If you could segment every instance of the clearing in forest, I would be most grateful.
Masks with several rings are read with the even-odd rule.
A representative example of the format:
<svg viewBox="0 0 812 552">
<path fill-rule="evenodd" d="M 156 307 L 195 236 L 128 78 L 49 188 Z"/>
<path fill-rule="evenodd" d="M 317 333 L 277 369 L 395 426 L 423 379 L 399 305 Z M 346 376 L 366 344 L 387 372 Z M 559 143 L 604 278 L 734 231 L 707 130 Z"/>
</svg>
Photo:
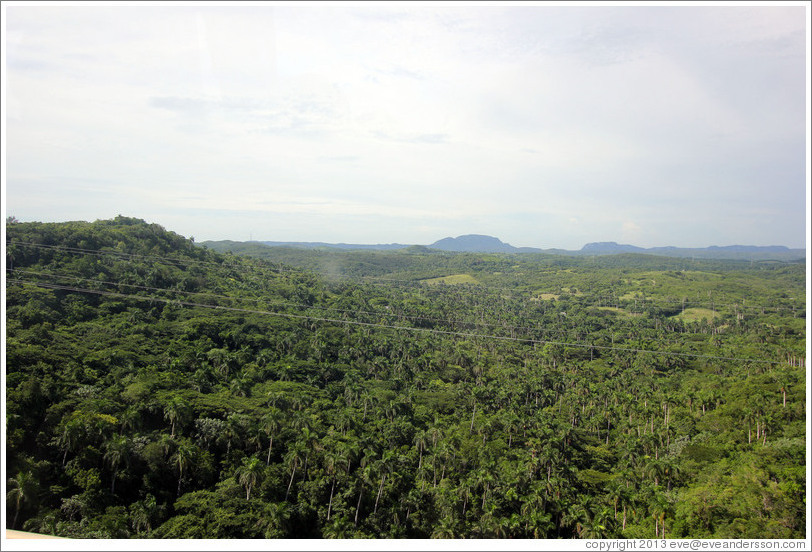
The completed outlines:
<svg viewBox="0 0 812 552">
<path fill-rule="evenodd" d="M 711 320 L 719 316 L 719 313 L 707 308 L 686 308 L 683 312 L 672 317 L 689 322 L 697 322 L 703 319 Z"/>
<path fill-rule="evenodd" d="M 630 313 L 630 312 L 624 309 L 617 307 L 602 306 L 593 308 L 598 311 L 603 311 L 615 313 L 618 315 L 629 317 L 634 316 L 639 316 L 639 314 Z"/>
<path fill-rule="evenodd" d="M 446 276 L 422 280 L 423 283 L 432 284 L 440 284 L 438 283 L 447 284 L 479 284 L 480 282 L 472 276 L 468 274 L 455 274 Z"/>
</svg>

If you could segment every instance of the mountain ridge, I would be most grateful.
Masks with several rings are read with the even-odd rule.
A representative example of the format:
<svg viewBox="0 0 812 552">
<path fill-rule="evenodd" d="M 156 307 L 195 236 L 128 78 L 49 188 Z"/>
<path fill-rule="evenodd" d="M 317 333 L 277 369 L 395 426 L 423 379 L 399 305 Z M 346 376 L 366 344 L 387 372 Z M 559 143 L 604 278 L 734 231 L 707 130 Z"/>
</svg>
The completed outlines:
<svg viewBox="0 0 812 552">
<path fill-rule="evenodd" d="M 578 250 L 568 250 L 557 248 L 516 247 L 495 237 L 482 234 L 465 234 L 455 237 L 445 237 L 429 245 L 392 243 L 386 244 L 357 244 L 343 243 L 264 241 L 234 242 L 230 240 L 211 241 L 202 243 L 218 244 L 229 243 L 258 244 L 273 247 L 287 247 L 304 249 L 379 250 L 393 251 L 419 247 L 431 250 L 451 252 L 502 253 L 541 253 L 576 256 L 588 256 L 626 254 L 631 253 L 683 258 L 703 258 L 745 260 L 765 260 L 788 261 L 806 259 L 806 250 L 778 245 L 763 246 L 745 245 L 711 246 L 699 248 L 688 248 L 672 246 L 664 246 L 645 248 L 628 244 L 620 244 L 614 241 L 590 242 Z"/>
</svg>

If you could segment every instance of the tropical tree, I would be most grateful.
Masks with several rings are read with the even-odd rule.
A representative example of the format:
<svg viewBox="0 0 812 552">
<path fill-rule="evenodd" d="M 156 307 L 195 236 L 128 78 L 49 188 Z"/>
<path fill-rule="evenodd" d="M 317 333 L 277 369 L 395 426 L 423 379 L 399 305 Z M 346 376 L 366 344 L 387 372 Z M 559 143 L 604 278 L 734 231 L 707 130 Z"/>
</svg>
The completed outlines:
<svg viewBox="0 0 812 552">
<path fill-rule="evenodd" d="M 111 494 L 115 494 L 115 482 L 121 467 L 128 468 L 130 461 L 130 451 L 131 447 L 128 437 L 121 435 L 115 435 L 105 443 L 106 451 L 104 455 L 104 459 L 109 465 L 112 471 L 111 484 Z"/>
<path fill-rule="evenodd" d="M 11 527 L 17 527 L 17 521 L 21 506 L 25 502 L 31 502 L 35 499 L 37 492 L 37 481 L 31 471 L 18 472 L 17 476 L 8 479 L 8 486 L 10 489 L 7 493 L 7 500 L 15 505 L 15 512 Z"/>
<path fill-rule="evenodd" d="M 329 522 L 331 518 L 333 499 L 337 476 L 339 470 L 339 466 L 343 465 L 344 461 L 346 460 L 340 451 L 333 451 L 331 450 L 324 455 L 324 463 L 325 471 L 331 481 L 331 486 L 330 495 L 328 503 L 327 520 Z"/>
<path fill-rule="evenodd" d="M 273 446 L 274 438 L 281 426 L 282 412 L 276 407 L 272 406 L 269 410 L 263 417 L 261 421 L 261 427 L 265 432 L 269 440 L 268 453 L 267 452 L 266 466 L 270 465 L 271 454 Z"/>
<path fill-rule="evenodd" d="M 454 520 L 450 517 L 442 517 L 432 531 L 431 536 L 432 539 L 455 539 L 458 535 L 455 528 Z"/>
<path fill-rule="evenodd" d="M 236 475 L 240 483 L 246 490 L 246 500 L 250 500 L 251 491 L 264 472 L 260 460 L 255 457 L 247 457 L 243 458 L 242 465 L 237 468 Z"/>
<path fill-rule="evenodd" d="M 85 432 L 84 425 L 81 420 L 73 418 L 64 423 L 55 440 L 56 444 L 64 451 L 61 465 L 65 466 L 68 452 L 73 450 L 77 447 Z"/>
<path fill-rule="evenodd" d="M 188 403 L 179 397 L 171 397 L 167 402 L 164 408 L 164 417 L 171 425 L 171 430 L 170 437 L 175 438 L 176 424 L 184 423 L 189 417 L 191 411 Z"/>
<path fill-rule="evenodd" d="M 256 526 L 261 531 L 265 539 L 275 539 L 284 538 L 288 535 L 290 518 L 292 514 L 291 507 L 285 502 L 280 503 L 266 503 L 259 516 Z"/>
<path fill-rule="evenodd" d="M 180 439 L 174 452 L 169 461 L 174 465 L 178 472 L 178 477 L 177 496 L 180 497 L 181 486 L 185 472 L 193 465 L 198 455 L 198 450 L 196 446 L 186 439 Z"/>
<path fill-rule="evenodd" d="M 306 456 L 306 452 L 303 444 L 297 441 L 292 444 L 285 455 L 284 460 L 291 472 L 289 483 L 286 490 L 285 501 L 287 501 L 291 490 L 297 468 L 301 465 Z"/>
<path fill-rule="evenodd" d="M 132 504 L 128 509 L 132 525 L 136 534 L 149 533 L 152 528 L 152 523 L 156 516 L 159 509 L 154 495 L 148 494 L 146 498 Z"/>
</svg>

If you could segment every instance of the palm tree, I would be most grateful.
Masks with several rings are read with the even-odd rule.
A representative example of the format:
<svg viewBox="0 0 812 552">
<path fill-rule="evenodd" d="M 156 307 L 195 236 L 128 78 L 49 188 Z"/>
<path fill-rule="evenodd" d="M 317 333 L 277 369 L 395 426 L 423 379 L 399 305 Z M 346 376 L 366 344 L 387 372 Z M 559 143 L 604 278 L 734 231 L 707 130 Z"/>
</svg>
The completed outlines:
<svg viewBox="0 0 812 552">
<path fill-rule="evenodd" d="M 177 496 L 180 496 L 181 485 L 184 473 L 187 470 L 197 457 L 197 452 L 196 448 L 192 443 L 185 439 L 178 442 L 175 452 L 170 459 L 171 463 L 177 467 L 179 476 L 178 479 Z"/>
<path fill-rule="evenodd" d="M 533 509 L 529 514 L 527 521 L 528 528 L 532 528 L 534 539 L 550 538 L 551 533 L 555 528 L 555 524 L 552 519 L 552 515 L 548 512 Z"/>
<path fill-rule="evenodd" d="M 675 480 L 678 480 L 681 473 L 681 470 L 678 462 L 675 461 L 670 457 L 660 459 L 663 472 L 663 476 L 666 480 L 667 486 L 667 490 L 670 491 L 672 484 Z"/>
<path fill-rule="evenodd" d="M 332 522 L 324 527 L 322 533 L 324 537 L 332 539 L 345 539 L 349 537 L 349 520 L 344 516 L 333 518 Z"/>
<path fill-rule="evenodd" d="M 336 429 L 341 431 L 342 436 L 346 436 L 348 430 L 352 429 L 355 425 L 355 421 L 353 413 L 349 408 L 343 408 L 336 414 L 335 425 Z"/>
<path fill-rule="evenodd" d="M 476 478 L 477 484 L 481 486 L 482 490 L 482 499 L 481 508 L 484 512 L 488 492 L 491 490 L 491 486 L 496 480 L 492 474 L 489 468 L 485 468 L 484 470 L 477 472 Z"/>
<path fill-rule="evenodd" d="M 210 363 L 218 374 L 222 376 L 227 383 L 229 380 L 229 374 L 233 360 L 232 355 L 224 348 L 216 348 L 211 350 L 207 353 L 207 357 Z"/>
<path fill-rule="evenodd" d="M 303 471 L 303 477 L 307 479 L 307 469 L 311 455 L 321 448 L 318 435 L 315 431 L 312 431 L 308 425 L 304 425 L 300 430 L 301 438 L 305 452 L 305 459 Z"/>
<path fill-rule="evenodd" d="M 151 522 L 158 510 L 156 500 L 153 495 L 149 494 L 144 500 L 133 503 L 129 508 L 130 518 L 134 529 L 137 535 L 143 532 L 148 532 L 152 530 Z"/>
<path fill-rule="evenodd" d="M 265 504 L 264 508 L 257 524 L 257 528 L 263 531 L 264 538 L 271 539 L 285 538 L 287 531 L 287 524 L 291 513 L 288 504 L 284 503 L 271 503 Z"/>
<path fill-rule="evenodd" d="M 502 519 L 496 515 L 497 506 L 494 504 L 489 504 L 488 507 L 484 509 L 483 514 L 480 519 L 479 530 L 482 537 L 505 538 L 504 524 Z"/>
<path fill-rule="evenodd" d="M 233 379 L 230 383 L 229 388 L 232 394 L 233 395 L 239 397 L 248 397 L 250 393 L 252 381 L 246 377 L 241 377 Z"/>
<path fill-rule="evenodd" d="M 79 419 L 72 419 L 64 424 L 61 432 L 56 439 L 56 444 L 64 450 L 62 465 L 65 466 L 66 462 L 67 453 L 76 448 L 82 437 L 84 432 L 84 425 Z"/>
<path fill-rule="evenodd" d="M 644 467 L 644 474 L 653 479 L 655 487 L 660 486 L 660 480 L 668 474 L 669 464 L 665 459 L 653 459 L 649 458 L 648 461 Z"/>
<path fill-rule="evenodd" d="M 302 463 L 302 460 L 305 455 L 303 446 L 299 441 L 292 444 L 284 458 L 285 462 L 291 470 L 291 477 L 287 489 L 285 497 L 285 501 L 287 501 L 289 496 L 297 467 Z"/>
<path fill-rule="evenodd" d="M 419 430 L 415 432 L 414 441 L 415 446 L 418 448 L 419 454 L 419 458 L 418 469 L 422 468 L 422 459 L 423 453 L 427 445 L 428 437 L 425 430 Z"/>
<path fill-rule="evenodd" d="M 445 473 L 450 453 L 453 453 L 453 446 L 449 439 L 440 442 L 436 449 L 435 457 L 438 457 L 442 459 L 442 468 L 440 476 L 440 480 L 445 479 Z"/>
<path fill-rule="evenodd" d="M 368 449 L 364 457 L 361 462 L 361 467 L 358 479 L 359 487 L 359 494 L 354 521 L 354 527 L 357 527 L 361 505 L 365 484 L 373 484 L 373 468 L 370 454 L 372 451 Z"/>
<path fill-rule="evenodd" d="M 444 517 L 439 520 L 439 524 L 434 528 L 431 534 L 431 539 L 453 539 L 456 537 L 456 533 L 453 519 L 450 517 Z"/>
<path fill-rule="evenodd" d="M 573 523 L 576 534 L 579 538 L 596 538 L 594 535 L 598 529 L 594 523 L 593 499 L 587 495 L 581 495 L 578 501 L 570 504 L 564 518 L 567 523 Z"/>
<path fill-rule="evenodd" d="M 623 482 L 628 480 L 628 473 L 625 469 L 617 473 L 621 476 L 612 481 L 609 485 L 607 491 L 607 497 L 612 501 L 614 516 L 614 520 L 617 520 L 618 514 L 618 508 L 622 507 L 623 520 L 622 522 L 623 528 L 625 531 L 626 519 L 626 508 L 629 501 L 628 490 Z"/>
<path fill-rule="evenodd" d="M 250 421 L 246 415 L 238 413 L 230 413 L 226 419 L 226 422 L 223 433 L 223 438 L 226 443 L 226 452 L 229 453 L 233 446 L 239 447 L 243 445 L 246 426 L 247 426 Z"/>
<path fill-rule="evenodd" d="M 270 403 L 273 408 L 277 408 L 277 402 L 284 399 L 284 393 L 277 391 L 270 391 L 267 393 L 268 399 L 267 403 Z"/>
<path fill-rule="evenodd" d="M 247 457 L 243 459 L 241 466 L 237 468 L 236 474 L 241 485 L 243 485 L 246 489 L 246 500 L 250 500 L 251 491 L 254 486 L 262 474 L 263 470 L 260 460 L 255 457 Z"/>
<path fill-rule="evenodd" d="M 271 453 L 273 445 L 274 436 L 279 430 L 281 423 L 281 411 L 275 407 L 271 407 L 268 413 L 261 419 L 262 428 L 266 433 L 269 439 L 268 455 L 266 461 L 266 466 L 268 466 L 270 462 Z"/>
<path fill-rule="evenodd" d="M 188 417 L 190 410 L 188 403 L 179 397 L 171 397 L 164 408 L 164 418 L 171 423 L 171 433 L 170 437 L 174 438 L 175 436 L 176 425 L 179 423 L 183 423 Z"/>
<path fill-rule="evenodd" d="M 503 428 L 508 434 L 508 448 L 511 448 L 513 436 L 520 429 L 521 425 L 520 419 L 513 411 L 509 411 L 504 416 L 504 420 L 502 424 Z"/>
<path fill-rule="evenodd" d="M 377 513 L 378 504 L 381 497 L 386 479 L 392 470 L 394 463 L 397 459 L 396 453 L 392 450 L 388 450 L 383 453 L 383 456 L 380 462 L 376 462 L 376 466 L 381 473 L 381 479 L 378 493 L 376 499 L 373 513 Z"/>
<path fill-rule="evenodd" d="M 666 529 L 665 518 L 673 513 L 673 505 L 668 495 L 660 492 L 656 492 L 651 501 L 651 511 L 655 526 L 655 538 L 666 538 Z"/>
<path fill-rule="evenodd" d="M 128 438 L 122 435 L 114 435 L 105 445 L 107 450 L 104 455 L 104 460 L 108 462 L 113 472 L 111 484 L 111 494 L 115 494 L 115 483 L 119 469 L 123 464 L 125 467 L 129 466 L 130 460 L 130 444 Z"/>
<path fill-rule="evenodd" d="M 607 524 L 611 521 L 611 513 L 608 508 L 604 508 L 579 522 L 578 527 L 578 537 L 586 539 L 599 539 L 606 538 L 608 532 L 608 528 Z"/>
<path fill-rule="evenodd" d="M 331 487 L 330 496 L 328 504 L 327 521 L 331 520 L 332 504 L 339 465 L 344 463 L 345 458 L 340 452 L 330 451 L 324 455 L 325 470 L 327 474 L 331 479 Z"/>
<path fill-rule="evenodd" d="M 128 430 L 135 431 L 140 429 L 142 422 L 140 409 L 135 406 L 130 406 L 118 417 L 121 421 L 121 426 L 123 430 Z"/>
<path fill-rule="evenodd" d="M 11 527 L 16 527 L 20 507 L 23 502 L 31 502 L 36 494 L 36 488 L 37 482 L 30 470 L 25 472 L 18 472 L 16 478 L 9 478 L 8 485 L 11 489 L 7 494 L 7 500 L 15 505 L 15 513 Z"/>
</svg>

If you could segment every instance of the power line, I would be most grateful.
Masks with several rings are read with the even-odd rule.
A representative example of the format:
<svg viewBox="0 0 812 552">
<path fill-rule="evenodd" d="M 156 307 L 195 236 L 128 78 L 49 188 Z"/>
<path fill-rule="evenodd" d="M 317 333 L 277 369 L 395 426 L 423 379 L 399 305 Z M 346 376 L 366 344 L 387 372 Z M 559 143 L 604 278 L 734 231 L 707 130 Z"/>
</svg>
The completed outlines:
<svg viewBox="0 0 812 552">
<path fill-rule="evenodd" d="M 432 317 L 416 316 L 398 312 L 364 311 L 356 309 L 351 310 L 309 305 L 277 302 L 273 305 L 282 307 L 315 309 L 319 310 L 387 317 L 396 317 L 401 319 L 422 320 L 444 323 L 452 327 L 458 325 L 476 327 L 488 327 L 504 329 L 514 335 L 518 332 L 538 332 L 543 334 L 565 336 L 576 334 L 576 338 L 583 333 L 576 329 L 568 330 L 563 329 L 551 330 L 537 327 L 521 326 L 507 326 L 503 324 L 494 324 L 476 321 L 455 320 Z M 50 275 L 58 278 L 75 279 L 104 285 L 125 286 L 148 291 L 157 291 L 169 293 L 185 293 L 189 295 L 200 295 L 226 299 L 230 301 L 242 300 L 258 303 L 263 299 L 248 297 L 234 297 L 202 292 L 193 292 L 121 283 L 87 279 L 78 276 L 56 275 Z M 144 259 L 169 260 L 173 262 L 184 263 L 184 259 L 142 255 L 135 255 L 67 247 L 63 246 L 53 246 L 41 244 L 28 244 L 34 247 L 44 247 L 52 249 L 62 250 L 72 253 L 76 252 L 84 254 L 125 256 L 125 262 L 134 262 L 133 257 Z M 596 350 L 605 346 L 588 345 Z M 35 273 L 31 271 L 24 271 L 31 274 L 48 275 L 44 273 Z M 221 267 L 221 263 L 204 263 Z M 584 346 L 581 344 L 569 344 L 573 346 Z M 255 265 L 249 268 L 262 269 Z M 677 332 L 681 333 L 698 333 L 696 332 Z M 248 272 L 242 269 L 242 273 Z M 617 350 L 623 349 L 612 347 Z"/>
<path fill-rule="evenodd" d="M 344 309 L 332 307 L 279 301 L 271 301 L 260 297 L 234 296 L 203 292 L 197 292 L 175 289 L 163 288 L 85 278 L 77 275 L 61 274 L 50 272 L 40 272 L 17 269 L 13 271 L 6 269 L 9 273 L 49 277 L 65 280 L 75 280 L 95 284 L 134 288 L 140 290 L 210 297 L 235 301 L 239 300 L 257 303 L 270 304 L 274 306 L 302 309 L 312 309 L 345 313 L 360 314 L 421 321 L 444 323 L 450 326 L 461 325 L 467 326 L 501 328 L 512 332 L 523 331 L 542 332 L 548 335 L 560 335 L 581 334 L 577 329 L 560 329 L 552 330 L 535 326 L 507 326 L 503 324 L 489 323 L 485 322 L 411 315 L 400 312 L 369 311 L 357 309 Z M 669 329 L 665 331 L 676 333 L 697 335 L 702 332 L 677 331 L 676 329 Z M 32 283 L 36 282 L 29 280 L 24 280 Z"/>
<path fill-rule="evenodd" d="M 339 312 L 343 313 L 362 314 L 419 321 L 440 322 L 451 326 L 458 325 L 465 325 L 477 327 L 495 327 L 513 331 L 520 330 L 541 331 L 549 335 L 565 335 L 578 332 L 575 330 L 556 330 L 552 331 L 547 329 L 527 326 L 507 326 L 499 324 L 480 322 L 467 322 L 463 320 L 444 319 L 435 317 L 416 316 L 395 312 L 369 311 L 354 309 L 353 310 L 322 306 L 271 301 L 256 297 L 241 297 L 202 292 L 196 292 L 123 283 L 89 279 L 74 275 L 69 275 L 28 271 L 18 269 L 13 271 L 6 269 L 9 273 L 51 277 L 66 280 L 75 280 L 98 284 L 132 288 L 149 291 L 154 291 L 190 295 L 198 295 L 235 301 L 239 300 L 248 302 L 270 304 L 274 306 Z M 32 280 L 9 280 L 34 284 L 42 283 Z"/>
<path fill-rule="evenodd" d="M 719 360 L 773 364 L 782 364 L 782 361 L 737 357 L 733 357 L 641 349 L 555 341 L 454 331 L 393 325 L 342 319 L 336 319 L 297 314 L 205 304 L 160 297 L 150 297 L 52 284 L 12 279 L 8 281 L 52 289 L 154 302 L 162 302 L 167 304 L 260 315 L 275 316 L 293 319 L 371 327 L 401 331 L 446 335 L 470 339 L 489 339 L 539 345 L 554 345 L 558 346 L 640 353 L 677 357 L 686 357 L 707 360 Z"/>
<path fill-rule="evenodd" d="M 154 260 L 182 265 L 204 265 L 236 269 L 240 272 L 246 272 L 246 266 L 241 263 L 218 262 L 150 255 L 145 255 L 103 250 L 97 250 L 27 242 L 11 241 L 6 246 L 15 245 L 99 256 L 113 256 L 129 262 L 140 259 L 145 261 Z M 804 310 L 792 307 L 780 306 L 746 305 L 745 299 L 735 303 L 704 303 L 686 299 L 661 299 L 654 301 L 643 298 L 622 298 L 615 296 L 599 302 L 602 307 L 603 303 L 628 304 L 640 302 L 642 308 L 651 307 L 663 309 L 662 304 L 671 306 L 682 305 L 686 308 L 709 308 L 715 311 L 718 308 L 748 309 L 773 312 Z M 431 278 L 425 278 L 418 280 L 401 280 L 384 277 L 364 276 L 345 276 L 338 281 L 356 284 L 360 282 L 369 283 L 374 285 L 407 284 L 413 286 L 426 285 L 423 281 Z M 275 266 L 264 267 L 255 265 L 249 268 L 257 270 L 271 270 L 277 273 L 293 273 L 321 277 L 325 283 L 331 283 L 331 276 L 305 269 L 298 269 L 281 263 Z M 234 258 L 241 257 L 267 264 L 272 264 L 264 259 L 254 257 L 235 255 Z M 492 289 L 515 291 L 499 286 L 481 286 Z M 380 280 L 380 284 L 367 280 Z M 223 254 L 212 251 L 213 254 Z"/>
</svg>

